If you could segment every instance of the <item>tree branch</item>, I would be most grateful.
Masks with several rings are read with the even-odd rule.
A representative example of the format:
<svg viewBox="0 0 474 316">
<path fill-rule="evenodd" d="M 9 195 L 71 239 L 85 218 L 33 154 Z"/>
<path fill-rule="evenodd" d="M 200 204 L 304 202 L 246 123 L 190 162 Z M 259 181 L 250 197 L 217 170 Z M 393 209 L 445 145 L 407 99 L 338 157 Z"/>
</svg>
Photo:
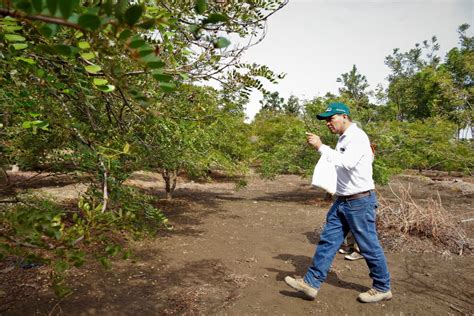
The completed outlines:
<svg viewBox="0 0 474 316">
<path fill-rule="evenodd" d="M 30 248 L 34 248 L 37 249 L 41 247 L 28 243 L 19 241 L 18 241 L 11 237 L 1 232 L 0 233 L 0 237 L 2 237 L 17 245 Z"/>
<path fill-rule="evenodd" d="M 103 171 L 103 177 L 104 175 L 103 184 L 103 203 L 101 211 L 103 213 L 106 211 L 109 198 L 108 189 L 108 171 L 102 159 L 102 157 L 100 157 L 99 160 L 100 165 Z"/>
<path fill-rule="evenodd" d="M 31 20 L 42 21 L 42 22 L 55 24 L 67 26 L 78 30 L 83 30 L 79 25 L 60 18 L 50 17 L 51 16 L 37 15 L 27 15 L 23 13 L 3 8 L 0 8 L 0 16 L 4 17 L 7 16 L 25 20 Z"/>
</svg>

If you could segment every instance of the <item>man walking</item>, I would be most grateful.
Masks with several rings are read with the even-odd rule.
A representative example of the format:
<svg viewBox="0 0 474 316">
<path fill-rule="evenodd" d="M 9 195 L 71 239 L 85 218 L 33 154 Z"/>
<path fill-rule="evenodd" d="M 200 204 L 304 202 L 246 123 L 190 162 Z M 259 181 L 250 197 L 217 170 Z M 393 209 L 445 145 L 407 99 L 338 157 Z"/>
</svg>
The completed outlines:
<svg viewBox="0 0 474 316">
<path fill-rule="evenodd" d="M 318 120 L 325 120 L 327 126 L 331 132 L 340 136 L 335 150 L 323 144 L 317 135 L 307 133 L 307 140 L 309 144 L 332 160 L 336 167 L 337 177 L 336 199 L 327 214 L 326 223 L 320 238 L 312 263 L 303 279 L 296 279 L 289 276 L 285 277 L 285 282 L 291 287 L 302 292 L 310 299 L 315 298 L 322 283 L 326 278 L 334 258 L 346 235 L 351 231 L 369 268 L 369 275 L 373 281 L 372 287 L 369 291 L 358 294 L 359 301 L 368 303 L 391 299 L 390 278 L 384 253 L 377 236 L 375 220 L 375 213 L 377 206 L 377 201 L 374 190 L 374 182 L 372 178 L 372 163 L 374 158 L 368 137 L 365 132 L 352 123 L 349 107 L 342 103 L 331 103 L 324 113 L 317 115 Z"/>
</svg>

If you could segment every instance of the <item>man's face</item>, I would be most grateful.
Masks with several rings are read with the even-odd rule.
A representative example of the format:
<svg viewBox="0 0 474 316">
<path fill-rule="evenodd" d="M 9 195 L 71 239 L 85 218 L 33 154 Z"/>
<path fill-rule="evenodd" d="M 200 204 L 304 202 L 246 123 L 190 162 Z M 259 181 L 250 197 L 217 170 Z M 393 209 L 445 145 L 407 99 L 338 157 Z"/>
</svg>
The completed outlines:
<svg viewBox="0 0 474 316">
<path fill-rule="evenodd" d="M 344 121 L 346 117 L 346 115 L 344 115 L 336 114 L 332 116 L 325 119 L 326 120 L 326 124 L 330 131 L 334 134 L 342 135 L 344 132 Z"/>
</svg>

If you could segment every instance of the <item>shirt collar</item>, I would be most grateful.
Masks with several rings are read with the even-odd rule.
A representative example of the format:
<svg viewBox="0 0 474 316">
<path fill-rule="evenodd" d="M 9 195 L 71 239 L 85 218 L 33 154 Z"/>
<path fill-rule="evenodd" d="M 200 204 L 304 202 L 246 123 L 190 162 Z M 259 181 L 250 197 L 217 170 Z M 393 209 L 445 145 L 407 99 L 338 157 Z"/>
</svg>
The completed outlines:
<svg viewBox="0 0 474 316">
<path fill-rule="evenodd" d="M 357 124 L 353 122 L 351 122 L 351 124 L 340 137 L 345 137 L 349 136 L 355 132 L 357 128 Z"/>
</svg>

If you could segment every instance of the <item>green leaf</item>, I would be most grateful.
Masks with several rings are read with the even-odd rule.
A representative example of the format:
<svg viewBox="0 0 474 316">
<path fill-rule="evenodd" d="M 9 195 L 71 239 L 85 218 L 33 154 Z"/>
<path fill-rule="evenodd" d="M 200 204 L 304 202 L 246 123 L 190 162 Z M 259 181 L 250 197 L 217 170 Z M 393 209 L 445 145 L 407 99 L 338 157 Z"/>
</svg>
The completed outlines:
<svg viewBox="0 0 474 316">
<path fill-rule="evenodd" d="M 205 19 L 203 21 L 204 24 L 217 23 L 222 22 L 226 22 L 230 19 L 225 15 L 216 13 L 214 13 L 210 15 Z"/>
<path fill-rule="evenodd" d="M 68 19 L 71 15 L 76 6 L 78 5 L 79 1 L 80 0 L 59 0 L 59 8 L 63 18 Z"/>
<path fill-rule="evenodd" d="M 140 57 L 144 57 L 154 52 L 154 50 L 150 47 L 147 44 L 147 46 L 139 48 L 138 50 Z"/>
<path fill-rule="evenodd" d="M 195 9 L 195 11 L 199 14 L 203 14 L 207 9 L 207 0 L 196 0 Z"/>
<path fill-rule="evenodd" d="M 18 43 L 11 45 L 13 46 L 15 50 L 20 50 L 24 49 L 28 47 L 28 44 L 24 43 Z"/>
<path fill-rule="evenodd" d="M 130 147 L 130 145 L 131 144 L 127 143 L 124 145 L 123 152 L 125 154 L 129 153 Z"/>
<path fill-rule="evenodd" d="M 28 14 L 30 14 L 32 10 L 32 6 L 30 2 L 31 1 L 23 0 L 17 1 L 19 0 L 17 0 L 15 4 L 17 9 L 21 11 L 23 11 Z M 2 2 L 5 3 L 5 1 Z"/>
<path fill-rule="evenodd" d="M 25 121 L 22 123 L 22 127 L 26 129 L 32 128 L 34 129 L 39 128 L 43 130 L 48 131 L 48 129 L 49 123 L 44 121 L 38 120 L 34 120 L 36 121 Z M 54 234 L 53 232 L 52 235 Z"/>
<path fill-rule="evenodd" d="M 100 91 L 108 93 L 109 92 L 113 92 L 115 89 L 115 87 L 116 86 L 108 84 L 110 85 L 106 85 L 98 86 L 97 87 Z"/>
<path fill-rule="evenodd" d="M 152 61 L 151 61 L 146 64 L 148 68 L 155 69 L 163 68 L 165 65 L 165 63 L 159 59 L 156 60 Z"/>
<path fill-rule="evenodd" d="M 26 40 L 25 37 L 22 36 L 17 34 L 5 34 L 5 39 L 10 42 L 21 42 Z"/>
<path fill-rule="evenodd" d="M 117 19 L 121 22 L 123 21 L 123 15 L 127 7 L 129 0 L 118 0 L 115 6 L 115 15 Z"/>
<path fill-rule="evenodd" d="M 8 17 L 3 18 L 1 21 L 1 25 L 17 25 L 18 23 L 17 24 L 17 19 L 10 17 L 6 16 Z"/>
<path fill-rule="evenodd" d="M 78 43 L 78 47 L 81 49 L 88 49 L 90 48 L 90 44 L 88 42 L 82 41 Z"/>
<path fill-rule="evenodd" d="M 100 19 L 97 15 L 91 14 L 84 14 L 79 17 L 79 18 L 78 22 L 81 27 L 85 29 L 93 31 L 99 28 L 101 24 L 101 20 Z"/>
<path fill-rule="evenodd" d="M 39 44 L 35 45 L 35 49 L 36 48 L 38 52 L 49 54 L 54 54 L 56 53 L 53 48 L 53 47 L 50 46 L 45 44 Z"/>
<path fill-rule="evenodd" d="M 87 65 L 89 66 L 85 66 L 85 70 L 90 73 L 93 73 L 94 74 L 99 72 L 103 69 L 100 66 L 96 65 Z"/>
<path fill-rule="evenodd" d="M 22 57 L 17 57 L 14 59 L 21 61 L 22 61 L 31 65 L 37 64 L 36 63 L 36 61 L 30 58 Z"/>
<path fill-rule="evenodd" d="M 100 257 L 100 259 L 99 260 L 103 267 L 107 270 L 109 270 L 111 268 L 111 264 L 109 259 L 106 257 Z"/>
<path fill-rule="evenodd" d="M 227 38 L 223 37 L 218 37 L 214 44 L 214 47 L 219 48 L 224 48 L 230 45 L 231 43 Z"/>
<path fill-rule="evenodd" d="M 79 14 L 73 12 L 67 20 L 69 22 L 73 24 L 76 24 L 77 26 L 79 19 Z"/>
<path fill-rule="evenodd" d="M 32 5 L 34 10 L 39 13 L 42 12 L 43 8 L 43 0 L 32 0 Z"/>
<path fill-rule="evenodd" d="M 54 292 L 59 298 L 63 298 L 66 297 L 72 293 L 72 290 L 64 284 L 64 281 L 60 281 L 62 282 L 53 282 L 53 285 L 52 285 Z"/>
<path fill-rule="evenodd" d="M 56 230 L 55 232 L 54 230 L 54 237 L 57 239 L 55 240 L 60 240 L 62 236 L 62 232 L 60 230 Z M 46 130 L 48 130 L 46 125 L 45 127 L 41 127 L 41 129 Z"/>
<path fill-rule="evenodd" d="M 170 91 L 174 91 L 176 89 L 176 85 L 172 82 L 159 82 L 159 85 L 162 90 L 170 92 Z"/>
<path fill-rule="evenodd" d="M 20 26 L 14 25 L 16 26 L 8 26 L 4 27 L 4 30 L 7 32 L 13 32 L 23 29 L 23 28 L 24 27 Z"/>
<path fill-rule="evenodd" d="M 91 52 L 88 52 L 84 53 L 80 53 L 80 55 L 83 59 L 87 60 L 91 60 L 91 59 L 95 58 L 95 54 Z"/>
<path fill-rule="evenodd" d="M 195 34 L 199 33 L 197 32 L 201 30 L 202 26 L 200 25 L 195 24 L 191 24 L 189 27 L 190 32 L 194 33 Z"/>
<path fill-rule="evenodd" d="M 179 73 L 179 76 L 184 80 L 188 80 L 189 79 L 189 75 L 185 73 Z"/>
<path fill-rule="evenodd" d="M 70 46 L 61 44 L 54 46 L 54 50 L 59 54 L 65 56 L 70 56 L 72 54 L 72 50 Z"/>
<path fill-rule="evenodd" d="M 57 10 L 58 0 L 47 0 L 47 7 L 50 13 L 50 15 L 54 16 Z"/>
<path fill-rule="evenodd" d="M 125 30 L 121 32 L 119 36 L 119 40 L 125 40 L 129 38 L 132 34 L 132 31 L 128 29 L 125 29 Z"/>
<path fill-rule="evenodd" d="M 104 204 L 100 203 L 95 207 L 94 211 L 97 212 L 101 211 L 101 210 L 103 206 L 103 205 Z"/>
<path fill-rule="evenodd" d="M 106 246 L 105 251 L 109 256 L 114 256 L 118 254 L 121 251 L 122 247 L 120 245 L 116 244 L 111 244 Z"/>
<path fill-rule="evenodd" d="M 136 4 L 131 6 L 125 11 L 124 18 L 128 25 L 132 26 L 133 25 L 139 20 L 144 10 L 143 6 L 141 5 Z"/>
<path fill-rule="evenodd" d="M 66 262 L 62 261 L 57 261 L 54 266 L 54 270 L 58 273 L 62 273 L 66 271 L 68 268 L 68 264 Z"/>
<path fill-rule="evenodd" d="M 126 260 L 130 258 L 132 254 L 131 250 L 127 249 L 129 250 L 124 251 L 123 254 L 122 259 Z"/>
<path fill-rule="evenodd" d="M 148 63 L 152 63 L 161 62 L 161 59 L 157 56 L 154 54 L 146 54 L 145 56 L 141 57 L 141 61 L 148 64 Z M 147 51 L 145 50 L 144 50 L 145 52 Z"/>
<path fill-rule="evenodd" d="M 58 26 L 57 24 L 43 24 L 38 30 L 43 36 L 50 37 L 54 36 L 57 32 L 59 27 Z"/>
<path fill-rule="evenodd" d="M 130 42 L 129 46 L 132 48 L 138 48 L 146 44 L 146 43 L 140 36 L 136 35 L 134 36 L 133 36 Z"/>
<path fill-rule="evenodd" d="M 108 80 L 107 79 L 95 78 L 93 80 L 93 84 L 97 86 L 102 86 L 107 84 L 108 82 Z"/>
<path fill-rule="evenodd" d="M 140 28 L 147 29 L 153 28 L 156 24 L 156 23 L 155 19 L 147 19 L 147 20 L 142 23 L 141 23 L 138 25 Z"/>
<path fill-rule="evenodd" d="M 70 259 L 75 267 L 80 267 L 86 260 L 86 253 L 82 251 L 77 251 L 73 253 L 72 253 L 70 257 Z M 75 212 L 74 215 L 77 215 Z"/>
<path fill-rule="evenodd" d="M 160 73 L 154 73 L 153 76 L 156 80 L 160 81 L 160 85 L 162 82 L 166 82 L 167 83 L 171 81 L 172 79 L 173 78 L 169 75 Z"/>
<path fill-rule="evenodd" d="M 113 12 L 113 0 L 107 0 L 104 6 L 105 12 L 108 15 L 106 16 L 111 16 Z"/>
<path fill-rule="evenodd" d="M 49 123 L 45 122 L 43 122 L 43 123 L 39 125 L 39 128 L 43 130 L 48 131 Z M 59 233 L 61 233 L 60 230 Z"/>
</svg>

